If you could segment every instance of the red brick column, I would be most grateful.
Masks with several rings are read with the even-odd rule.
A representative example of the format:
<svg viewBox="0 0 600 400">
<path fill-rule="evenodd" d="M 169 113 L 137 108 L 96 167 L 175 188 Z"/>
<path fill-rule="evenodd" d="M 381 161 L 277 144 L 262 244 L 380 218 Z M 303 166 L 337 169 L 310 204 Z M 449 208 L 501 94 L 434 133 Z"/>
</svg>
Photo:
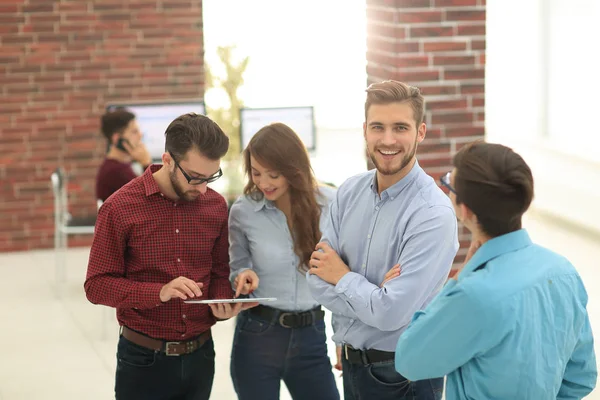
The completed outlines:
<svg viewBox="0 0 600 400">
<path fill-rule="evenodd" d="M 419 162 L 437 181 L 441 175 L 451 169 L 451 158 L 462 145 L 483 137 L 485 116 L 484 109 L 485 32 L 486 0 L 367 0 L 367 69 L 369 83 L 387 79 L 400 80 L 421 88 L 427 100 L 426 122 L 428 127 L 427 137 L 418 150 Z M 460 263 L 463 259 L 469 244 L 469 234 L 461 227 L 461 248 L 455 262 Z"/>
<path fill-rule="evenodd" d="M 108 102 L 121 101 L 202 97 L 204 91 L 202 5 L 201 0 L 117 0 L 97 1 L 75 0 L 15 0 L 0 3 L 0 213 L 0 251 L 21 250 L 53 246 L 53 199 L 49 178 L 55 167 L 62 166 L 71 176 L 69 191 L 70 210 L 73 215 L 85 216 L 96 212 L 94 178 L 105 149 L 99 128 L 99 118 Z M 81 237 L 78 243 L 89 243 L 89 238 Z"/>
</svg>

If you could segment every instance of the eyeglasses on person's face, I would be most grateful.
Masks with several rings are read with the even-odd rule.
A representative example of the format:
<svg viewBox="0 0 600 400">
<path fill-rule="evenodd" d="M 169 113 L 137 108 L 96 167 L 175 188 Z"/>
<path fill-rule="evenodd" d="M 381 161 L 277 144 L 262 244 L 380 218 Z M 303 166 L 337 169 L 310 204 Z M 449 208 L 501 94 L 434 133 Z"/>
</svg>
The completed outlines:
<svg viewBox="0 0 600 400">
<path fill-rule="evenodd" d="M 440 180 L 441 184 L 447 188 L 448 188 L 448 190 L 456 195 L 457 195 L 457 193 L 450 183 L 451 172 L 449 172 L 444 175 L 440 177 Z"/>
<path fill-rule="evenodd" d="M 213 175 L 209 177 L 205 178 L 193 177 L 188 174 L 180 165 L 172 154 L 169 152 L 175 164 L 181 172 L 186 180 L 187 180 L 188 184 L 193 185 L 200 185 L 205 183 L 209 183 L 213 182 L 222 177 L 223 173 L 221 168 Z"/>
</svg>

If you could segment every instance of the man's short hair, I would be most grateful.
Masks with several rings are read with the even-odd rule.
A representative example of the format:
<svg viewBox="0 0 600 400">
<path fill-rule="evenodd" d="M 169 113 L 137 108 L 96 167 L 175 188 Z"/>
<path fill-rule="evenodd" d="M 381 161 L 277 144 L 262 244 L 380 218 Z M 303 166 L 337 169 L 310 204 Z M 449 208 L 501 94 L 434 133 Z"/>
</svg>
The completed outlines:
<svg viewBox="0 0 600 400">
<path fill-rule="evenodd" d="M 534 184 L 531 170 L 522 157 L 506 146 L 478 141 L 463 147 L 454 157 L 453 163 L 456 170 L 454 177 L 454 186 L 457 204 L 464 203 L 477 217 L 481 229 L 489 236 L 496 237 L 520 229 L 522 216 L 527 211 L 534 197 Z"/>
<path fill-rule="evenodd" d="M 123 133 L 126 128 L 131 121 L 135 119 L 135 115 L 123 108 L 119 108 L 106 112 L 101 118 L 101 130 L 105 138 L 110 141 L 112 137 L 115 133 Z"/>
<path fill-rule="evenodd" d="M 227 153 L 229 146 L 229 138 L 217 124 L 209 118 L 203 115 L 193 113 L 189 113 L 180 116 L 170 123 L 165 133 L 165 151 L 169 152 L 179 160 L 183 159 L 190 150 L 195 149 L 199 151 L 202 155 L 212 160 L 217 160 L 223 157 Z"/>
</svg>

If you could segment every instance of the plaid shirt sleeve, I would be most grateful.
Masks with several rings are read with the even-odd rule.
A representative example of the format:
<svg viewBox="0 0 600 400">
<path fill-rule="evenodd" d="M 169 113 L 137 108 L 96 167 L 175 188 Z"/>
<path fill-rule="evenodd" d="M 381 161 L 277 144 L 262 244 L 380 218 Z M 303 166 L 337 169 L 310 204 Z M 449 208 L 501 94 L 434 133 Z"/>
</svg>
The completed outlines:
<svg viewBox="0 0 600 400">
<path fill-rule="evenodd" d="M 90 254 L 86 279 L 84 286 L 88 300 L 95 304 L 101 304 L 112 307 L 146 309 L 153 308 L 161 304 L 160 294 L 163 284 L 159 283 L 141 282 L 130 280 L 125 277 L 125 262 L 124 257 L 127 244 L 127 228 L 123 223 L 117 208 L 111 203 L 105 203 L 99 210 L 92 247 Z"/>
<path fill-rule="evenodd" d="M 225 208 L 223 222 L 219 236 L 215 241 L 212 253 L 213 264 L 211 270 L 211 281 L 209 291 L 209 299 L 221 299 L 232 298 L 234 294 L 229 279 L 230 270 L 229 261 L 228 222 L 226 204 L 222 203 Z"/>
</svg>

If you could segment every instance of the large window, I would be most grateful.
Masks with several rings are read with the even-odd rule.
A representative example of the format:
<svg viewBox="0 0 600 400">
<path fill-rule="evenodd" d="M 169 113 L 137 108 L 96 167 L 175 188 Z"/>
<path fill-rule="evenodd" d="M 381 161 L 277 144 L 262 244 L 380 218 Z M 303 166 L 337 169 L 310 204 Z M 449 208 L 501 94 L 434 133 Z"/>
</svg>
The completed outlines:
<svg viewBox="0 0 600 400">
<path fill-rule="evenodd" d="M 360 127 L 363 121 L 364 90 L 366 85 L 366 35 L 365 6 L 364 1 L 328 0 L 283 1 L 279 0 L 203 0 L 205 59 L 209 65 L 218 67 L 217 46 L 237 45 L 237 55 L 250 57 L 244 85 L 239 91 L 247 107 L 314 106 L 317 126 L 337 129 Z M 218 99 L 211 97 L 212 93 L 207 93 L 206 102 L 207 106 L 215 106 Z"/>
<path fill-rule="evenodd" d="M 600 51 L 596 42 L 600 35 L 600 1 L 596 0 L 492 0 L 487 3 L 486 106 L 486 140 L 506 144 L 516 149 L 532 167 L 535 183 L 534 208 L 596 231 L 600 231 L 600 184 L 600 126 L 598 122 L 600 111 L 600 77 Z"/>
<path fill-rule="evenodd" d="M 553 146 L 572 154 L 600 162 L 600 75 L 600 46 L 597 42 L 600 37 L 600 0 L 547 0 L 546 50 L 547 54 L 547 106 L 546 115 L 548 139 Z"/>
</svg>

